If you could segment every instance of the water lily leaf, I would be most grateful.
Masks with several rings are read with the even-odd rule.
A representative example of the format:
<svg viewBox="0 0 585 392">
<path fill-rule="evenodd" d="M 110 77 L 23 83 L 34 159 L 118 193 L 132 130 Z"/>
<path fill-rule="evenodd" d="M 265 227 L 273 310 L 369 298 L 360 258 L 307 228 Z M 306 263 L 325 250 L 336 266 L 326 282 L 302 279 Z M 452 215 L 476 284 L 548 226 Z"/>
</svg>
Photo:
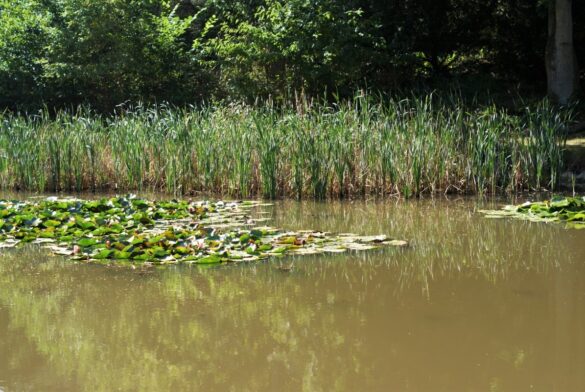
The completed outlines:
<svg viewBox="0 0 585 392">
<path fill-rule="evenodd" d="M 69 208 L 69 204 L 66 202 L 58 202 L 53 205 L 54 210 L 55 209 L 62 210 L 68 210 Z"/>
<path fill-rule="evenodd" d="M 375 249 L 375 246 L 369 244 L 365 244 L 356 242 L 354 243 L 350 243 L 344 244 L 344 246 L 346 249 L 353 250 L 366 250 Z"/>
<path fill-rule="evenodd" d="M 321 251 L 329 253 L 342 253 L 346 251 L 348 249 L 344 247 L 332 246 L 327 246 L 329 247 L 324 247 L 320 249 Z"/>
<path fill-rule="evenodd" d="M 133 206 L 138 209 L 145 209 L 149 207 L 149 204 L 144 200 L 138 199 L 136 199 L 132 201 Z"/>
<path fill-rule="evenodd" d="M 40 231 L 38 235 L 39 238 L 55 238 L 55 234 L 54 230 L 42 230 L 44 231 Z"/>
<path fill-rule="evenodd" d="M 82 247 L 88 247 L 97 244 L 98 242 L 100 242 L 93 238 L 82 238 L 77 241 L 77 244 Z"/>
<path fill-rule="evenodd" d="M 151 247 L 156 245 L 164 240 L 164 237 L 162 236 L 154 236 L 147 240 L 146 241 L 146 246 Z"/>
<path fill-rule="evenodd" d="M 198 264 L 211 264 L 220 263 L 222 259 L 219 256 L 215 255 L 210 255 L 197 259 L 196 262 Z"/>
<path fill-rule="evenodd" d="M 387 242 L 388 245 L 401 247 L 406 246 L 410 245 L 409 244 L 407 241 L 401 240 L 392 240 Z"/>
<path fill-rule="evenodd" d="M 108 234 L 115 233 L 110 227 L 105 226 L 101 226 L 91 232 L 93 236 L 103 236 Z"/>
<path fill-rule="evenodd" d="M 55 227 L 61 225 L 61 222 L 56 220 L 47 220 L 43 222 L 43 226 L 48 227 Z"/>
<path fill-rule="evenodd" d="M 137 237 L 131 240 L 131 242 L 132 245 L 138 245 L 142 244 L 146 242 L 146 239 L 142 237 Z"/>
<path fill-rule="evenodd" d="M 567 207 L 571 204 L 569 199 L 567 198 L 563 198 L 557 197 L 552 199 L 550 203 L 550 207 L 555 208 Z M 534 206 L 541 207 L 540 205 L 536 204 L 532 205 Z"/>
<path fill-rule="evenodd" d="M 174 251 L 179 254 L 182 255 L 188 254 L 191 253 L 191 249 L 184 246 L 179 246 L 175 248 L 174 247 Z"/>
<path fill-rule="evenodd" d="M 78 217 L 77 219 L 76 217 L 76 223 L 78 227 L 84 230 L 93 230 L 97 227 L 96 226 L 93 222 L 84 220 L 84 219 Z"/>
<path fill-rule="evenodd" d="M 133 253 L 132 252 L 134 248 L 134 245 L 130 244 L 131 245 L 128 245 L 122 249 L 122 253 L 123 252 Z"/>
<path fill-rule="evenodd" d="M 258 250 L 254 243 L 253 245 L 249 246 L 245 249 L 245 252 L 250 255 L 259 255 L 260 252 Z"/>
<path fill-rule="evenodd" d="M 42 220 L 38 218 L 34 217 L 29 218 L 31 219 L 25 219 L 23 223 L 28 226 L 35 227 L 39 226 L 42 222 Z"/>
<path fill-rule="evenodd" d="M 96 254 L 92 256 L 92 258 L 100 260 L 101 259 L 106 259 L 110 257 L 114 252 L 113 250 L 107 249 L 102 249 Z"/>
<path fill-rule="evenodd" d="M 5 245 L 2 247 L 13 247 L 19 243 L 21 241 L 13 239 L 12 239 L 8 238 L 10 239 L 5 239 L 0 245 Z"/>
<path fill-rule="evenodd" d="M 490 218 L 495 218 L 506 217 L 534 222 L 566 222 L 565 228 L 579 228 L 578 225 L 573 225 L 570 223 L 585 221 L 585 204 L 582 198 L 554 196 L 551 201 L 537 202 L 527 202 L 518 206 L 507 206 L 500 210 L 490 211 L 492 210 L 480 210 L 479 212 Z"/>
<path fill-rule="evenodd" d="M 72 250 L 64 246 L 60 246 L 50 245 L 46 247 L 52 251 L 52 253 L 59 255 L 66 255 L 71 256 L 72 254 Z"/>
<path fill-rule="evenodd" d="M 143 224 L 150 224 L 154 222 L 144 213 L 137 213 L 133 215 L 133 218 L 134 220 Z"/>
<path fill-rule="evenodd" d="M 158 247 L 155 248 L 157 249 L 151 249 L 152 253 L 151 253 L 154 257 L 158 258 L 162 258 L 165 257 L 169 255 L 169 252 L 162 248 Z"/>
<path fill-rule="evenodd" d="M 254 238 L 255 239 L 257 239 L 263 236 L 263 232 L 260 230 L 254 229 L 250 231 L 250 236 Z"/>
<path fill-rule="evenodd" d="M 128 259 L 131 257 L 131 253 L 117 250 L 114 250 L 112 254 L 112 258 L 122 260 Z"/>
<path fill-rule="evenodd" d="M 278 239 L 278 243 L 285 244 L 295 244 L 295 243 L 297 240 L 298 239 L 294 236 L 283 236 Z"/>
<path fill-rule="evenodd" d="M 54 241 L 56 240 L 49 238 L 36 238 L 33 242 L 37 244 L 50 243 L 56 242 Z"/>
<path fill-rule="evenodd" d="M 123 231 L 124 231 L 124 227 L 120 224 L 113 224 L 109 226 L 109 228 L 111 231 L 111 232 L 119 234 L 120 233 Z"/>
<path fill-rule="evenodd" d="M 377 236 L 367 236 L 359 237 L 359 240 L 363 242 L 380 243 L 385 241 L 389 238 L 385 235 L 379 235 Z"/>
<path fill-rule="evenodd" d="M 323 253 L 324 249 L 310 248 L 302 248 L 298 247 L 300 248 L 289 248 L 289 252 L 299 255 L 311 255 Z"/>
<path fill-rule="evenodd" d="M 136 254 L 133 252 L 131 256 L 131 257 L 133 260 L 144 261 L 151 261 L 155 260 L 152 255 L 149 254 L 145 252 Z"/>
<path fill-rule="evenodd" d="M 580 213 L 571 214 L 567 221 L 571 222 L 572 221 L 584 221 L 585 223 L 585 212 L 578 212 Z"/>
<path fill-rule="evenodd" d="M 387 245 L 391 242 L 384 236 L 333 235 L 329 233 L 306 230 L 295 232 L 283 232 L 268 226 L 249 228 L 254 222 L 249 211 L 244 211 L 241 203 L 172 201 L 168 202 L 153 202 L 131 196 L 88 201 L 76 199 L 48 200 L 37 202 L 12 202 L 0 201 L 0 245 L 7 247 L 26 242 L 60 241 L 59 246 L 49 245 L 53 253 L 67 255 L 77 260 L 90 259 L 103 262 L 107 259 L 115 259 L 117 265 L 126 265 L 128 260 L 161 264 L 184 262 L 203 264 L 236 261 L 253 261 L 293 253 L 297 255 L 351 250 L 365 250 Z M 247 206 L 259 206 L 259 202 L 249 202 Z"/>
</svg>

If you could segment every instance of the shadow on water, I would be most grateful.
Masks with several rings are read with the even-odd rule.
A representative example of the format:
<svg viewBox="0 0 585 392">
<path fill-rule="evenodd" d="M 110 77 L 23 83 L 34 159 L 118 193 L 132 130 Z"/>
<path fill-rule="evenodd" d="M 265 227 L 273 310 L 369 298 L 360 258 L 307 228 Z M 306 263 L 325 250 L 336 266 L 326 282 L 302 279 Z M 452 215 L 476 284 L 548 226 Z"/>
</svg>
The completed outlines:
<svg viewBox="0 0 585 392">
<path fill-rule="evenodd" d="M 306 228 L 364 234 L 384 233 L 412 241 L 409 248 L 326 256 L 295 257 L 263 263 L 204 268 L 177 267 L 147 271 L 77 265 L 37 248 L 22 248 L 3 253 L 0 262 L 0 384 L 2 390 L 92 390 L 281 390 L 524 391 L 576 391 L 585 389 L 585 269 L 585 233 L 531 222 L 483 219 L 475 209 L 497 207 L 493 202 L 462 200 L 444 201 L 423 200 L 404 202 L 303 203 L 280 202 L 266 210 L 273 226 L 294 229 Z M 292 263 L 291 271 L 277 268 Z"/>
</svg>

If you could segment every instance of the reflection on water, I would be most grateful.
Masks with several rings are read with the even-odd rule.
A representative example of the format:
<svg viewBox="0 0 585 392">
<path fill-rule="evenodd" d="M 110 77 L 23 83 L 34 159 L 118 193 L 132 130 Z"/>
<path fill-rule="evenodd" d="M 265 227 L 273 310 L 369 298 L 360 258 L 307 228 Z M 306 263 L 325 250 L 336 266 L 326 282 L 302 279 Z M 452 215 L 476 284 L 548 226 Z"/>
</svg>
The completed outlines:
<svg viewBox="0 0 585 392">
<path fill-rule="evenodd" d="M 371 203 L 279 203 L 269 209 L 273 226 L 295 229 L 309 228 L 365 234 L 384 233 L 413 242 L 410 248 L 330 256 L 308 256 L 265 263 L 209 268 L 172 268 L 150 272 L 112 269 L 88 265 L 76 265 L 33 248 L 4 252 L 0 260 L 0 390 L 108 391 L 115 390 L 280 390 L 333 391 L 337 390 L 466 391 L 585 391 L 585 233 L 520 221 L 486 220 L 474 213 L 475 208 L 495 207 L 471 201 L 424 201 Z M 292 259 L 295 267 L 289 273 L 276 268 L 280 263 L 289 264 Z"/>
</svg>

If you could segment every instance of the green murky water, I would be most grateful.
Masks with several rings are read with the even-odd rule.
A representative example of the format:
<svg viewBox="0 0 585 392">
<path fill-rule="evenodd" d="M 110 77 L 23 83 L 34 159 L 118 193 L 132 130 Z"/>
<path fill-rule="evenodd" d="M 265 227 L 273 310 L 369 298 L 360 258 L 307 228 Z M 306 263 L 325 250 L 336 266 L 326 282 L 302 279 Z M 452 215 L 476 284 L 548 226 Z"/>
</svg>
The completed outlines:
<svg viewBox="0 0 585 392">
<path fill-rule="evenodd" d="M 510 220 L 487 220 L 474 211 L 481 208 L 498 208 L 498 204 L 464 200 L 371 203 L 309 203 L 281 202 L 269 208 L 270 225 L 287 229 L 314 229 L 365 234 L 383 234 L 411 240 L 411 246 L 348 254 L 293 257 L 276 261 L 205 268 L 181 266 L 147 272 L 73 263 L 34 247 L 3 251 L 0 257 L 0 391 L 190 391 L 194 390 L 243 391 L 389 391 L 585 391 L 585 231 L 568 231 L 559 226 Z"/>
</svg>

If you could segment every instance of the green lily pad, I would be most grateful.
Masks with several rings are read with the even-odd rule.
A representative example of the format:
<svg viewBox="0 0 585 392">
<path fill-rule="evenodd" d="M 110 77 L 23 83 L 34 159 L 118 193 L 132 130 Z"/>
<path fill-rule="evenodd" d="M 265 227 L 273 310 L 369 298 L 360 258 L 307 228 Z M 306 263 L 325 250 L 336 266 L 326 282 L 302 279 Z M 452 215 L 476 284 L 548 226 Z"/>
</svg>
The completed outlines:
<svg viewBox="0 0 585 392">
<path fill-rule="evenodd" d="M 585 222 L 585 197 L 563 197 L 555 196 L 550 201 L 534 202 L 527 202 L 520 205 L 509 205 L 504 207 L 500 210 L 480 210 L 479 212 L 490 218 L 511 218 L 531 221 L 532 222 L 553 222 L 564 223 L 566 228 L 577 229 L 581 229 Z"/>
<path fill-rule="evenodd" d="M 50 219 L 45 221 L 41 224 L 46 227 L 55 227 L 61 225 L 61 222 L 56 220 L 50 220 Z"/>
<path fill-rule="evenodd" d="M 0 201 L 0 247 L 13 247 L 23 243 L 38 243 L 56 254 L 66 255 L 76 260 L 92 260 L 102 263 L 108 260 L 123 265 L 134 262 L 162 264 L 177 263 L 213 264 L 238 261 L 254 261 L 290 254 L 297 255 L 344 252 L 348 250 L 365 250 L 385 246 L 403 246 L 404 241 L 392 240 L 384 236 L 335 235 L 328 233 L 308 230 L 283 232 L 268 226 L 253 226 L 259 221 L 267 218 L 252 219 L 249 208 L 262 205 L 255 201 L 229 203 L 204 201 L 196 202 L 179 201 L 155 202 L 136 198 L 130 195 L 98 200 L 61 199 L 53 198 L 30 202 Z M 576 214 L 574 218 L 576 225 L 580 222 L 581 216 Z"/>
<path fill-rule="evenodd" d="M 82 238 L 77 241 L 77 244 L 82 247 L 87 247 L 98 244 L 100 242 L 96 239 L 92 238 Z"/>
<path fill-rule="evenodd" d="M 107 249 L 102 249 L 96 254 L 91 257 L 94 259 L 106 259 L 110 257 L 114 252 L 113 250 Z"/>
<path fill-rule="evenodd" d="M 220 263 L 222 259 L 219 256 L 215 255 L 210 255 L 197 259 L 196 262 L 198 264 L 211 264 Z"/>
</svg>

